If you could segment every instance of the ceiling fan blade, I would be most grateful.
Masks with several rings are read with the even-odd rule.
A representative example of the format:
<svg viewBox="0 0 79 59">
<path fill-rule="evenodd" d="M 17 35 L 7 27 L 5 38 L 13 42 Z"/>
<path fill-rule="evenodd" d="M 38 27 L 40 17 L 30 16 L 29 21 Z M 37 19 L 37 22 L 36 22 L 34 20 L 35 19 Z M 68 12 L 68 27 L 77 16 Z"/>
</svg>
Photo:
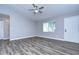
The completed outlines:
<svg viewBox="0 0 79 59">
<path fill-rule="evenodd" d="M 34 4 L 32 4 L 34 8 L 38 8 L 39 7 Z"/>
<path fill-rule="evenodd" d="M 35 6 L 37 5 L 33 4 L 32 3 L 33 7 L 37 7 Z"/>
<path fill-rule="evenodd" d="M 38 9 L 43 9 L 45 7 L 41 7 Z"/>
</svg>

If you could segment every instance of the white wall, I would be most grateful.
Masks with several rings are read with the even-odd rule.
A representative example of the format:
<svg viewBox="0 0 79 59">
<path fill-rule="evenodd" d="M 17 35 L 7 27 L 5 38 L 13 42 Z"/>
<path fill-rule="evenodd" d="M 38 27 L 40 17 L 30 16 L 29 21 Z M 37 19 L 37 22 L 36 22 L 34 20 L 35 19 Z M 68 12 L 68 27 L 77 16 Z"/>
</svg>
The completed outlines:
<svg viewBox="0 0 79 59">
<path fill-rule="evenodd" d="M 60 39 L 64 39 L 64 20 L 63 19 L 65 18 L 58 18 L 52 19 L 54 18 L 50 18 L 46 19 L 47 20 L 37 22 L 38 26 L 36 27 L 38 27 L 37 31 L 38 29 L 37 33 L 38 32 L 37 36 L 48 38 L 53 38 L 51 39 L 58 38 L 60 41 Z M 51 33 L 52 32 L 43 32 L 43 22 L 47 22 L 48 21 L 56 21 L 56 31 Z"/>
<path fill-rule="evenodd" d="M 35 34 L 35 30 L 34 23 L 31 21 L 27 19 L 26 19 L 23 17 L 17 15 L 13 16 L 13 19 L 11 20 L 11 24 L 10 28 L 11 26 L 10 30 L 11 28 L 10 35 L 11 39 L 21 38 L 25 38 L 34 36 Z M 16 16 L 18 17 L 15 17 Z"/>
<path fill-rule="evenodd" d="M 1 13 L 5 14 L 10 15 L 10 39 L 12 40 L 17 39 L 30 37 L 35 35 L 35 25 L 34 27 L 35 23 L 34 22 L 29 20 L 30 19 L 27 19 L 19 14 L 14 10 L 9 8 L 9 7 L 1 5 L 0 6 L 0 13 Z"/>
</svg>

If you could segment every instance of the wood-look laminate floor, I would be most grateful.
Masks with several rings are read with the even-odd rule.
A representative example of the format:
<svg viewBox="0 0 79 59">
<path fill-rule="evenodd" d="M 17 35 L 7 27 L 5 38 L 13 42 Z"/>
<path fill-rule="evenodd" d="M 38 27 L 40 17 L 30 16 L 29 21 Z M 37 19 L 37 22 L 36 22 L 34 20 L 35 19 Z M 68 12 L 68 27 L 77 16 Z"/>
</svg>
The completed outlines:
<svg viewBox="0 0 79 59">
<path fill-rule="evenodd" d="M 67 42 L 65 42 L 54 40 L 44 38 L 34 37 L 35 38 L 22 39 L 22 40 L 8 41 L 0 41 L 0 55 L 79 55 L 79 44 Z"/>
</svg>

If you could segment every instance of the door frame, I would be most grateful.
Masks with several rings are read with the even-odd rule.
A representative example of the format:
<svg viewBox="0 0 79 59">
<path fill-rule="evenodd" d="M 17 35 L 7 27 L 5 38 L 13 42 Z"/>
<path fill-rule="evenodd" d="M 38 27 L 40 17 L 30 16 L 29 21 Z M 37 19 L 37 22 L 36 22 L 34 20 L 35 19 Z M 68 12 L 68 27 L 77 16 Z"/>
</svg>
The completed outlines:
<svg viewBox="0 0 79 59">
<path fill-rule="evenodd" d="M 0 12 L 0 15 L 3 17 L 0 17 L 4 23 L 3 26 L 4 26 L 3 28 L 4 34 L 3 32 L 4 36 L 2 40 L 10 40 L 10 16 L 5 14 L 1 14 Z"/>
</svg>

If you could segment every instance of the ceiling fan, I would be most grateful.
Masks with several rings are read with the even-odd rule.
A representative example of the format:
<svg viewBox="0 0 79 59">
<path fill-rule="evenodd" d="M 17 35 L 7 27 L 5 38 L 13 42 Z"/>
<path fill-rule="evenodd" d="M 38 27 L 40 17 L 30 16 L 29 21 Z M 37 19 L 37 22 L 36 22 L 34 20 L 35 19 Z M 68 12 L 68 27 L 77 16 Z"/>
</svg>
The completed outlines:
<svg viewBox="0 0 79 59">
<path fill-rule="evenodd" d="M 37 5 L 33 4 L 31 5 L 35 8 L 33 9 L 29 9 L 29 11 L 33 11 L 34 13 L 35 14 L 40 13 L 41 15 L 42 11 L 41 10 L 45 7 L 41 6 L 43 7 L 38 7 Z"/>
</svg>

